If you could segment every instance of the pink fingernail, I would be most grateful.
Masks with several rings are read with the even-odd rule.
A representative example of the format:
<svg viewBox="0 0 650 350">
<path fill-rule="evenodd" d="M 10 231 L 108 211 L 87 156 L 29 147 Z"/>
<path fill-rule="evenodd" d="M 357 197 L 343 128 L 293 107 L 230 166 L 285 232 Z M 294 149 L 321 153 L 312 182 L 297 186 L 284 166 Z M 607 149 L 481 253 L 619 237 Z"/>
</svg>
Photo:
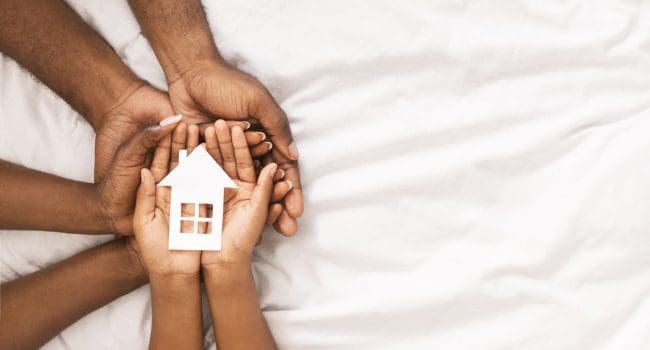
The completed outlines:
<svg viewBox="0 0 650 350">
<path fill-rule="evenodd" d="M 299 152 L 295 143 L 296 142 L 292 142 L 288 147 L 288 151 L 291 157 L 295 160 L 297 160 L 299 156 Z"/>
<path fill-rule="evenodd" d="M 173 115 L 162 120 L 159 124 L 162 127 L 164 127 L 178 123 L 182 118 L 182 115 Z"/>
<path fill-rule="evenodd" d="M 251 126 L 251 123 L 249 122 L 244 122 L 245 126 L 244 130 L 248 130 Z"/>
<path fill-rule="evenodd" d="M 288 190 L 290 191 L 293 187 L 293 185 L 291 181 L 287 180 L 285 181 L 288 185 Z"/>
<path fill-rule="evenodd" d="M 266 134 L 262 132 L 258 132 L 259 136 L 260 134 L 262 138 L 262 141 L 266 140 L 267 136 Z"/>
<path fill-rule="evenodd" d="M 264 142 L 264 145 L 265 143 L 268 147 L 268 150 L 271 150 L 273 148 L 273 144 L 270 142 Z"/>
</svg>

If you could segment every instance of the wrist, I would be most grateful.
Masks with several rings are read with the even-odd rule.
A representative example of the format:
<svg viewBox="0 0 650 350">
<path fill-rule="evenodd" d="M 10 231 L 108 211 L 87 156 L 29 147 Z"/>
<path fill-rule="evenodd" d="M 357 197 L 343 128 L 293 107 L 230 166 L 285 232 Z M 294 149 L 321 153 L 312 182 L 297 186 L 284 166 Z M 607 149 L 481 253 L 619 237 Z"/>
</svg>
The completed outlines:
<svg viewBox="0 0 650 350">
<path fill-rule="evenodd" d="M 87 208 L 91 208 L 92 215 L 97 218 L 95 221 L 100 231 L 104 233 L 112 233 L 117 235 L 121 235 L 116 229 L 116 223 L 112 214 L 109 206 L 102 198 L 101 191 L 102 193 L 101 184 L 92 186 L 92 190 L 89 194 L 90 199 Z"/>
<path fill-rule="evenodd" d="M 252 269 L 251 264 L 234 267 L 224 268 L 212 266 L 204 267 L 202 269 L 203 276 L 205 284 L 220 290 L 224 290 L 237 289 L 239 286 L 246 285 L 253 280 Z"/>
<path fill-rule="evenodd" d="M 118 109 L 137 91 L 148 84 L 136 77 L 125 77 L 111 82 L 110 86 L 107 85 L 103 94 L 104 97 L 103 102 L 93 104 L 87 113 L 87 118 L 96 132 L 102 128 L 111 114 L 113 112 Z"/>
<path fill-rule="evenodd" d="M 166 33 L 156 33 L 162 37 L 152 40 L 154 50 L 164 72 L 169 85 L 181 78 L 189 71 L 198 66 L 217 64 L 226 64 L 220 55 L 209 30 L 200 23 L 182 32 L 176 30 Z"/>
<path fill-rule="evenodd" d="M 138 253 L 132 246 L 129 238 L 124 237 L 114 240 L 119 257 L 119 264 L 118 268 L 123 272 L 123 275 L 140 285 L 147 283 L 148 277 Z"/>
<path fill-rule="evenodd" d="M 102 204 L 97 190 L 97 186 L 89 183 L 85 183 L 84 186 L 82 200 L 79 201 L 80 204 L 79 211 L 84 219 L 89 222 L 89 229 L 84 231 L 95 234 L 107 234 L 114 233 L 114 227 L 108 218 L 107 209 Z"/>
<path fill-rule="evenodd" d="M 153 272 L 149 274 L 149 281 L 153 290 L 158 293 L 171 296 L 185 293 L 189 290 L 192 290 L 199 287 L 200 283 L 200 277 L 198 273 L 194 274 L 160 274 Z"/>
</svg>

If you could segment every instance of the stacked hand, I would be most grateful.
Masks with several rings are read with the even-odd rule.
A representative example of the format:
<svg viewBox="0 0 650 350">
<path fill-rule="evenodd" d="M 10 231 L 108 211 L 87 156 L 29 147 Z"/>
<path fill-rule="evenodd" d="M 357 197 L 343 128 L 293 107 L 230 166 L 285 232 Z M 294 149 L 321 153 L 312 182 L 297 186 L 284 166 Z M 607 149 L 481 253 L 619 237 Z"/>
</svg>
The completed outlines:
<svg viewBox="0 0 650 350">
<path fill-rule="evenodd" d="M 302 215 L 304 206 L 298 164 L 298 151 L 293 140 L 287 117 L 262 84 L 253 77 L 234 68 L 219 59 L 197 63 L 169 84 L 170 101 L 174 112 L 188 117 L 193 122 L 202 122 L 219 118 L 244 121 L 252 120 L 256 127 L 261 127 L 269 136 L 275 147 L 269 160 L 274 162 L 286 173 L 286 177 L 294 186 L 282 203 L 283 209 L 274 226 L 277 231 L 287 236 L 295 235 L 297 228 L 297 218 Z"/>
<path fill-rule="evenodd" d="M 135 200 L 135 192 L 140 180 L 139 172 L 150 160 L 150 151 L 156 146 L 157 142 L 169 134 L 178 120 L 167 119 L 173 112 L 167 95 L 147 85 L 142 84 L 129 93 L 125 100 L 105 114 L 97 131 L 95 151 L 95 180 L 98 184 L 98 200 L 105 224 L 112 232 L 122 235 L 132 234 L 132 216 Z M 245 138 L 248 145 L 252 147 L 255 156 L 263 156 L 270 148 L 270 142 L 263 142 L 267 137 L 263 132 L 245 131 Z M 248 128 L 247 122 L 229 121 L 227 126 Z M 161 124 L 173 123 L 167 127 L 161 127 Z M 198 139 L 198 129 L 192 129 Z"/>
<path fill-rule="evenodd" d="M 253 248 L 260 238 L 265 223 L 274 221 L 282 207 L 276 202 L 280 202 L 291 188 L 291 182 L 280 180 L 276 164 L 267 164 L 258 174 L 243 131 L 240 127 L 236 126 L 230 130 L 224 121 L 220 120 L 206 129 L 206 144 L 199 146 L 198 127 L 194 125 L 187 127 L 183 124 L 179 124 L 171 135 L 162 140 L 157 146 L 149 169 L 141 169 L 141 181 L 137 194 L 134 222 L 135 237 L 138 243 L 131 241 L 133 247 L 141 257 L 144 266 L 150 275 L 160 276 L 197 275 L 201 267 L 214 269 L 249 268 Z M 195 147 L 205 147 L 215 159 L 237 183 L 238 189 L 228 189 L 225 195 L 222 246 L 221 251 L 182 251 L 168 250 L 170 188 L 155 186 L 178 162 L 177 157 L 179 149 L 187 149 L 190 153 Z M 211 210 L 205 207 L 200 210 Z"/>
</svg>

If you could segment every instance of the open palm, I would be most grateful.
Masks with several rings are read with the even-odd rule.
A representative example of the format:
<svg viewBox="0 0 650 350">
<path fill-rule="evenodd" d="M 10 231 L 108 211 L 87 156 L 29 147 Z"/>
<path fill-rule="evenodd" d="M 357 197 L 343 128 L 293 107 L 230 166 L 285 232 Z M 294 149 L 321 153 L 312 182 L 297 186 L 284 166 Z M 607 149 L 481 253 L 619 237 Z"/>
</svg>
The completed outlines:
<svg viewBox="0 0 650 350">
<path fill-rule="evenodd" d="M 169 234 L 170 187 L 157 187 L 156 184 L 169 172 L 171 143 L 171 138 L 169 137 L 159 143 L 155 151 L 150 169 L 141 169 L 141 184 L 138 190 L 134 218 L 134 229 L 140 255 L 144 261 L 146 268 L 150 274 L 165 276 L 174 275 L 194 275 L 199 274 L 201 251 L 168 250 Z"/>
<path fill-rule="evenodd" d="M 249 266 L 253 248 L 259 240 L 265 223 L 269 221 L 269 203 L 272 199 L 274 191 L 280 193 L 275 197 L 284 197 L 290 188 L 281 184 L 273 185 L 273 178 L 277 169 L 277 164 L 268 164 L 257 177 L 254 164 L 242 130 L 236 126 L 229 132 L 222 123 L 217 123 L 214 128 L 210 128 L 205 132 L 214 133 L 211 137 L 206 137 L 206 147 L 237 185 L 237 189 L 227 189 L 224 198 L 222 241 L 222 249 L 218 251 L 204 251 L 201 258 L 202 267 L 222 269 L 231 269 L 243 266 Z"/>
</svg>

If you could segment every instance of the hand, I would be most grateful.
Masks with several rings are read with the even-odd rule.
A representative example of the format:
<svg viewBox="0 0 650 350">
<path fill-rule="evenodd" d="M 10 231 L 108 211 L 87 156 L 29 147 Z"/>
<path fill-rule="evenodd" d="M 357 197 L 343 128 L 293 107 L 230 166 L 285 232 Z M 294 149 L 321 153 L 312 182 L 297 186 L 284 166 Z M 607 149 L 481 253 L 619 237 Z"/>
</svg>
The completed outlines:
<svg viewBox="0 0 650 350">
<path fill-rule="evenodd" d="M 217 121 L 214 128 L 207 128 L 206 133 L 206 148 L 220 164 L 237 185 L 238 189 L 226 189 L 224 200 L 222 243 L 222 251 L 203 251 L 201 258 L 203 268 L 220 271 L 244 269 L 249 271 L 254 246 L 259 242 L 265 223 L 273 220 L 281 208 L 279 204 L 270 204 L 274 200 L 281 200 L 291 188 L 291 183 L 286 181 L 278 182 L 274 187 L 273 183 L 277 168 L 275 163 L 266 165 L 257 177 L 254 165 L 249 149 L 246 144 L 242 130 L 236 126 L 230 132 L 223 121 Z M 269 206 L 273 209 L 268 210 Z"/>
<path fill-rule="evenodd" d="M 179 78 L 169 84 L 170 101 L 175 112 L 186 116 L 193 122 L 202 122 L 217 118 L 237 120 L 246 120 L 252 118 L 259 123 L 268 134 L 276 147 L 273 152 L 273 159 L 286 174 L 286 178 L 293 184 L 293 188 L 283 201 L 284 208 L 275 225 L 277 231 L 287 236 L 295 235 L 297 228 L 297 218 L 302 215 L 304 206 L 297 160 L 298 154 L 289 126 L 287 117 L 268 92 L 254 77 L 233 68 L 224 63 L 215 61 L 196 63 L 192 68 L 182 73 Z"/>
<path fill-rule="evenodd" d="M 135 85 L 125 98 L 109 111 L 104 114 L 97 130 L 95 145 L 95 182 L 100 182 L 105 176 L 118 148 L 140 129 L 147 125 L 154 125 L 174 113 L 167 94 L 156 89 L 144 83 Z M 260 155 L 267 153 L 271 146 L 271 142 L 262 142 L 267 138 L 263 132 L 246 132 L 246 138 L 249 145 L 254 146 L 255 154 Z M 246 122 L 231 122 L 229 126 L 239 126 L 246 129 L 251 125 Z"/>
<path fill-rule="evenodd" d="M 125 98 L 103 116 L 97 130 L 95 142 L 95 182 L 100 182 L 105 176 L 115 156 L 117 149 L 146 125 L 155 125 L 165 118 L 174 114 L 168 96 L 164 93 L 142 82 L 134 88 Z"/>
<path fill-rule="evenodd" d="M 156 184 L 169 172 L 171 144 L 171 136 L 161 141 L 156 150 L 151 165 L 151 169 L 141 168 L 141 182 L 138 189 L 133 224 L 136 239 L 138 244 L 136 249 L 139 253 L 149 274 L 150 275 L 163 277 L 180 276 L 197 277 L 199 272 L 201 251 L 168 250 L 169 230 L 169 214 L 171 189 L 167 187 L 157 187 Z"/>
<path fill-rule="evenodd" d="M 164 138 L 163 145 L 171 143 L 169 135 L 180 120 L 181 116 L 173 116 L 162 120 L 158 125 L 148 127 L 135 134 L 117 149 L 115 157 L 102 181 L 97 186 L 97 199 L 99 210 L 106 226 L 114 233 L 120 235 L 127 235 L 133 233 L 133 212 L 135 200 L 135 193 L 140 183 L 140 170 L 147 165 L 150 151 Z"/>
</svg>

